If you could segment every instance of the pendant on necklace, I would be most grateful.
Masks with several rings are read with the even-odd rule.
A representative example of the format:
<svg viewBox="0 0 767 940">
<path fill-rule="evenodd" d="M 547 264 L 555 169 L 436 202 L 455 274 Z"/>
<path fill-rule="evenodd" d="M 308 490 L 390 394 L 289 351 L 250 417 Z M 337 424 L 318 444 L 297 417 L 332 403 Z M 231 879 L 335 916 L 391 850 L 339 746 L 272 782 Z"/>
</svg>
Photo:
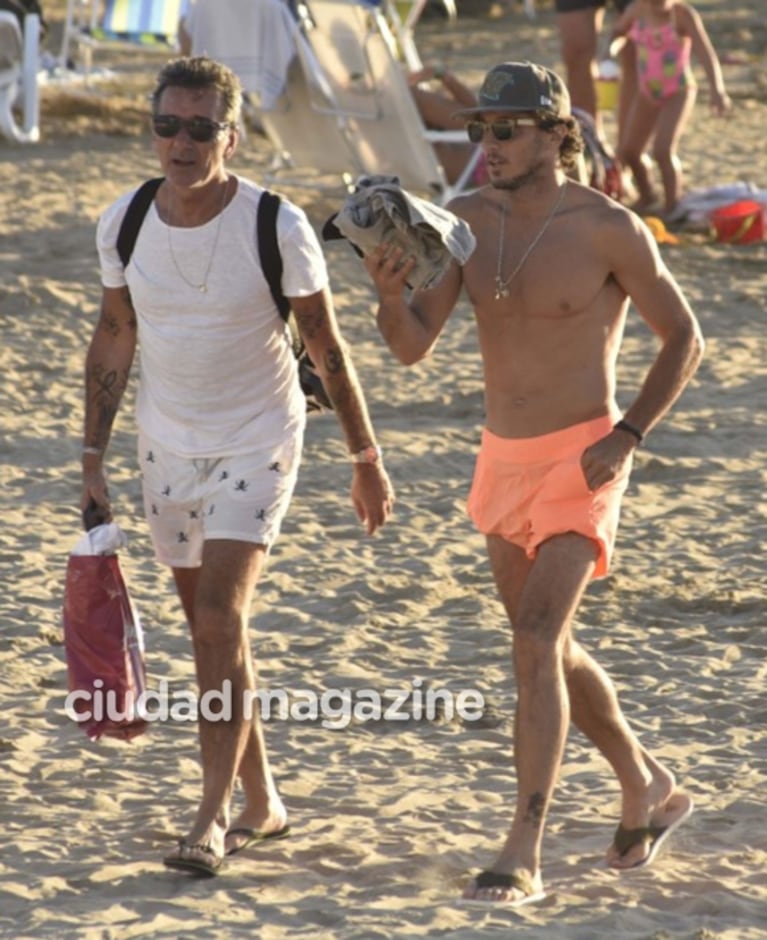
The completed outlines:
<svg viewBox="0 0 767 940">
<path fill-rule="evenodd" d="M 508 298 L 510 294 L 509 288 L 502 283 L 500 277 L 496 277 L 495 300 L 499 300 L 503 298 Z"/>
<path fill-rule="evenodd" d="M 198 288 L 199 292 L 204 294 L 207 293 L 207 285 L 205 284 L 201 284 Z"/>
</svg>

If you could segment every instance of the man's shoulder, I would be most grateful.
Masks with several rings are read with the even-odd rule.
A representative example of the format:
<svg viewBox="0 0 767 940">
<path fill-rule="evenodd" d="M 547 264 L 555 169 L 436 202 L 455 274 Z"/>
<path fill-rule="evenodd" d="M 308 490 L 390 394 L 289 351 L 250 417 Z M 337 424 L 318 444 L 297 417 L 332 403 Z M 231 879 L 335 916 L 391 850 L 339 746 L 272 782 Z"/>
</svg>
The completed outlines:
<svg viewBox="0 0 767 940">
<path fill-rule="evenodd" d="M 608 259 L 611 265 L 630 266 L 653 255 L 657 250 L 655 240 L 650 229 L 636 212 L 599 192 L 580 186 L 570 204 L 572 211 L 572 223 L 567 232 L 581 248 L 587 246 L 597 255 Z"/>
<path fill-rule="evenodd" d="M 492 199 L 492 187 L 485 186 L 456 196 L 449 201 L 445 208 L 460 218 L 470 222 L 472 218 L 476 218 Z"/>
<path fill-rule="evenodd" d="M 306 213 L 294 202 L 277 189 L 271 189 L 252 180 L 238 176 L 239 191 L 242 198 L 251 204 L 255 213 L 262 195 L 269 191 L 280 198 L 280 206 L 278 216 L 278 223 L 281 228 L 285 221 L 295 222 L 306 219 Z"/>
<path fill-rule="evenodd" d="M 609 196 L 587 185 L 569 179 L 570 195 L 567 204 L 570 209 L 584 213 L 584 225 L 589 219 L 589 224 L 601 226 L 634 227 L 638 221 L 638 216 L 632 211 Z"/>
<path fill-rule="evenodd" d="M 103 209 L 98 219 L 98 229 L 100 237 L 105 237 L 107 241 L 116 242 L 118 232 L 129 207 L 142 183 L 139 183 L 131 189 L 123 193 Z"/>
</svg>

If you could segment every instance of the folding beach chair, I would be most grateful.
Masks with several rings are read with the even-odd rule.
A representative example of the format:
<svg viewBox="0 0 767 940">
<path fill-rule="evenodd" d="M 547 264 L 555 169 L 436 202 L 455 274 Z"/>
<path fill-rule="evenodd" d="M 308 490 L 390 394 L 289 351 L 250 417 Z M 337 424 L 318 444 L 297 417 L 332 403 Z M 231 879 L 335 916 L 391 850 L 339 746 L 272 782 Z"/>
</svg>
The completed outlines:
<svg viewBox="0 0 767 940">
<path fill-rule="evenodd" d="M 399 52 L 403 60 L 410 71 L 419 71 L 422 67 L 422 62 L 416 46 L 414 31 L 420 18 L 429 4 L 429 0 L 380 0 L 381 9 L 397 41 Z M 457 19 L 457 11 L 455 0 L 441 0 L 444 12 L 451 24 Z"/>
<path fill-rule="evenodd" d="M 68 0 L 60 57 L 60 66 L 67 69 L 70 58 L 70 47 L 74 45 L 81 60 L 83 70 L 87 75 L 91 70 L 94 49 L 158 51 L 167 54 L 178 50 L 178 24 L 189 4 L 189 0 Z"/>
<path fill-rule="evenodd" d="M 261 116 L 267 133 L 277 144 L 277 150 L 290 155 L 287 166 L 310 168 L 318 165 L 344 176 L 380 174 L 399 177 L 402 186 L 413 191 L 425 193 L 443 203 L 466 187 L 474 168 L 472 160 L 456 184 L 449 185 L 432 143 L 466 143 L 463 132 L 427 130 L 422 120 L 406 80 L 406 65 L 400 57 L 400 47 L 382 8 L 348 0 L 309 0 L 301 6 L 300 32 L 305 41 L 297 45 L 300 73 L 294 74 L 284 96 L 273 111 L 264 111 Z M 305 129 L 323 122 L 333 128 L 338 143 L 331 151 L 322 151 Z M 302 159 L 297 159 L 296 150 L 302 150 Z M 304 122 L 295 120 L 300 111 Z M 300 135 L 294 130 L 301 125 Z"/>
<path fill-rule="evenodd" d="M 37 79 L 39 55 L 40 20 L 38 14 L 27 14 L 24 19 L 23 36 L 16 15 L 10 12 L 0 11 L 0 135 L 10 140 L 21 143 L 39 141 L 39 105 Z M 21 110 L 21 126 L 17 120 L 14 110 Z"/>
<path fill-rule="evenodd" d="M 350 138 L 351 130 L 348 121 L 335 109 L 335 103 L 326 86 L 311 89 L 303 65 L 311 53 L 305 50 L 303 54 L 295 59 L 289 68 L 283 90 L 273 107 L 259 112 L 260 122 L 275 151 L 272 163 L 266 175 L 268 179 L 276 180 L 288 176 L 299 185 L 303 182 L 317 186 L 317 174 L 336 177 L 346 186 L 350 186 L 353 178 L 364 171 Z M 314 72 L 314 78 L 320 77 L 321 73 Z"/>
</svg>

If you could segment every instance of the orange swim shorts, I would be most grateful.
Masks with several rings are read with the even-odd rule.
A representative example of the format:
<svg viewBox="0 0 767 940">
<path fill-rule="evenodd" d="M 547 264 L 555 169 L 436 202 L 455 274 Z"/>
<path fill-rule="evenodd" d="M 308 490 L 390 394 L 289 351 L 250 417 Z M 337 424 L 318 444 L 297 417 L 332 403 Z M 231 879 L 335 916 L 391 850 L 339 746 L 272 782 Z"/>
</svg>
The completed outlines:
<svg viewBox="0 0 767 940">
<path fill-rule="evenodd" d="M 593 540 L 599 549 L 593 577 L 598 578 L 607 574 L 617 531 L 622 497 L 627 487 L 631 464 L 629 460 L 624 474 L 594 491 L 588 489 L 580 461 L 585 449 L 609 433 L 618 417 L 609 415 L 534 438 L 517 439 L 501 438 L 484 429 L 467 507 L 468 514 L 480 532 L 486 535 L 497 535 L 524 549 L 528 557 L 534 559 L 539 544 L 556 535 L 574 531 Z"/>
</svg>

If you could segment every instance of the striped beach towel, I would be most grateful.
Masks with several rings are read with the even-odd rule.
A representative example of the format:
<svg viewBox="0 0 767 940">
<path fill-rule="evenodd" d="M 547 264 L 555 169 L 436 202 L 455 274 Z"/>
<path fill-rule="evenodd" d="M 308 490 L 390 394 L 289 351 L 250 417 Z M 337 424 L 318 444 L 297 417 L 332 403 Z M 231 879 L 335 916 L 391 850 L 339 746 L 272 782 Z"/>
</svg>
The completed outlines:
<svg viewBox="0 0 767 940">
<path fill-rule="evenodd" d="M 150 45 L 155 44 L 175 45 L 177 39 L 179 20 L 185 13 L 190 0 L 106 0 L 103 20 L 101 24 L 91 28 L 90 33 L 94 39 L 129 41 Z"/>
</svg>

